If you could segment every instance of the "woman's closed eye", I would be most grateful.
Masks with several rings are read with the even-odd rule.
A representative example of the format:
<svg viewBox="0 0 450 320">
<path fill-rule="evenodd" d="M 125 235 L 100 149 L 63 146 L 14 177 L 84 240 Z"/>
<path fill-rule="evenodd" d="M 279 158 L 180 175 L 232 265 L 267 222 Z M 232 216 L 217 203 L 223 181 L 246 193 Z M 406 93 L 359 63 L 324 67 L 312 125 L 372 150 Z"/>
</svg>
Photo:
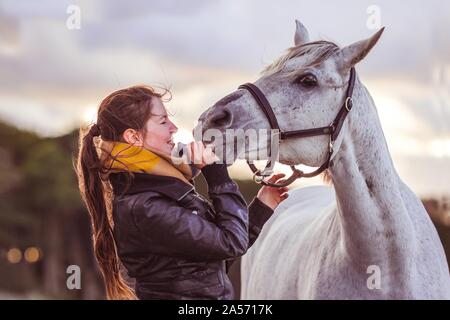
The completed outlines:
<svg viewBox="0 0 450 320">
<path fill-rule="evenodd" d="M 167 124 L 167 119 L 168 117 L 167 116 L 163 116 L 161 120 L 160 124 Z"/>
</svg>

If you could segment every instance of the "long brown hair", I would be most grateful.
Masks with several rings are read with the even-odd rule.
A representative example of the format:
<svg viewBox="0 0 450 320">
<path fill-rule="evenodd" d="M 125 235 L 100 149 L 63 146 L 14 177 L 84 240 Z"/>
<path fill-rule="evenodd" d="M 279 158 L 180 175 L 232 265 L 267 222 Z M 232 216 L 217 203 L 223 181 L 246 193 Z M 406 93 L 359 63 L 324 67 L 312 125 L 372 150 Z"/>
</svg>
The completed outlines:
<svg viewBox="0 0 450 320">
<path fill-rule="evenodd" d="M 77 163 L 77 172 L 80 192 L 90 215 L 92 226 L 94 251 L 104 280 L 108 299 L 136 299 L 135 293 L 126 282 L 121 273 L 121 266 L 112 230 L 114 224 L 111 211 L 112 195 L 110 184 L 105 177 L 106 170 L 101 157 L 99 157 L 99 147 L 97 137 L 104 141 L 123 141 L 123 132 L 130 128 L 143 132 L 145 124 L 151 115 L 152 98 L 161 98 L 169 91 L 165 89 L 164 93 L 157 93 L 153 88 L 146 86 L 134 86 L 113 92 L 102 101 L 99 107 L 97 117 L 97 123 L 85 129 L 80 128 L 80 142 Z"/>
</svg>

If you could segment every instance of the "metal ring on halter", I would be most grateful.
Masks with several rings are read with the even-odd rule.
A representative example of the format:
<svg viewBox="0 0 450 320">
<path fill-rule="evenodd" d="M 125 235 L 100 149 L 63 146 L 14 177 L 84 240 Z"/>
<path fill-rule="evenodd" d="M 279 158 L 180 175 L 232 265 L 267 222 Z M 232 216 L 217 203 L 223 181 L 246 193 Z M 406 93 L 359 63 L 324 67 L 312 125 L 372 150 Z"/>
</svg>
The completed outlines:
<svg viewBox="0 0 450 320">
<path fill-rule="evenodd" d="M 353 102 L 352 97 L 347 97 L 345 101 L 345 107 L 348 112 L 350 112 L 352 108 Z"/>
<path fill-rule="evenodd" d="M 263 182 L 264 176 L 262 176 L 259 170 L 253 174 L 253 178 L 252 178 L 255 183 L 260 184 Z"/>
</svg>

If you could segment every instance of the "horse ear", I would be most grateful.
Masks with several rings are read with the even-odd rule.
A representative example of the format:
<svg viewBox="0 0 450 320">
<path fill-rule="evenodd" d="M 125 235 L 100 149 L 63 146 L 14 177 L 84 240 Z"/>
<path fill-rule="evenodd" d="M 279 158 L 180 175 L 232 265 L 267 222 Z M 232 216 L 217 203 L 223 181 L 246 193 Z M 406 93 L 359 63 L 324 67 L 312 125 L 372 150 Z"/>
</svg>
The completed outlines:
<svg viewBox="0 0 450 320">
<path fill-rule="evenodd" d="M 294 38 L 295 47 L 309 42 L 309 34 L 306 28 L 302 23 L 297 20 L 295 20 L 296 24 L 296 30 Z"/>
<path fill-rule="evenodd" d="M 375 45 L 381 36 L 385 28 L 383 27 L 373 35 L 369 38 L 352 44 L 346 47 L 342 48 L 338 54 L 338 58 L 341 70 L 349 69 L 359 62 L 365 58 L 365 57 Z"/>
</svg>

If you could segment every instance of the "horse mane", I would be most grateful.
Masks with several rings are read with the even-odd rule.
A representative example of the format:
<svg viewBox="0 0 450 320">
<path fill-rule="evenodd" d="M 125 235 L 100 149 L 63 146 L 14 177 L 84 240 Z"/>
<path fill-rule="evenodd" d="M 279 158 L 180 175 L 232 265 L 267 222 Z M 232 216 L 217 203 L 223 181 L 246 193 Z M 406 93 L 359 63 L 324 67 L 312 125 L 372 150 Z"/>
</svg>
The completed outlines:
<svg viewBox="0 0 450 320">
<path fill-rule="evenodd" d="M 327 168 L 320 176 L 323 183 L 330 186 L 333 186 L 333 182 L 331 177 L 330 172 Z"/>
<path fill-rule="evenodd" d="M 265 76 L 275 75 L 294 79 L 303 72 L 305 68 L 310 68 L 323 62 L 333 55 L 337 53 L 340 49 L 335 43 L 323 40 L 316 41 L 307 43 L 289 48 L 286 53 L 271 64 L 265 67 L 262 73 Z M 294 58 L 298 57 L 306 55 L 311 59 L 302 68 L 290 71 L 284 71 L 285 66 L 288 61 Z"/>
</svg>

